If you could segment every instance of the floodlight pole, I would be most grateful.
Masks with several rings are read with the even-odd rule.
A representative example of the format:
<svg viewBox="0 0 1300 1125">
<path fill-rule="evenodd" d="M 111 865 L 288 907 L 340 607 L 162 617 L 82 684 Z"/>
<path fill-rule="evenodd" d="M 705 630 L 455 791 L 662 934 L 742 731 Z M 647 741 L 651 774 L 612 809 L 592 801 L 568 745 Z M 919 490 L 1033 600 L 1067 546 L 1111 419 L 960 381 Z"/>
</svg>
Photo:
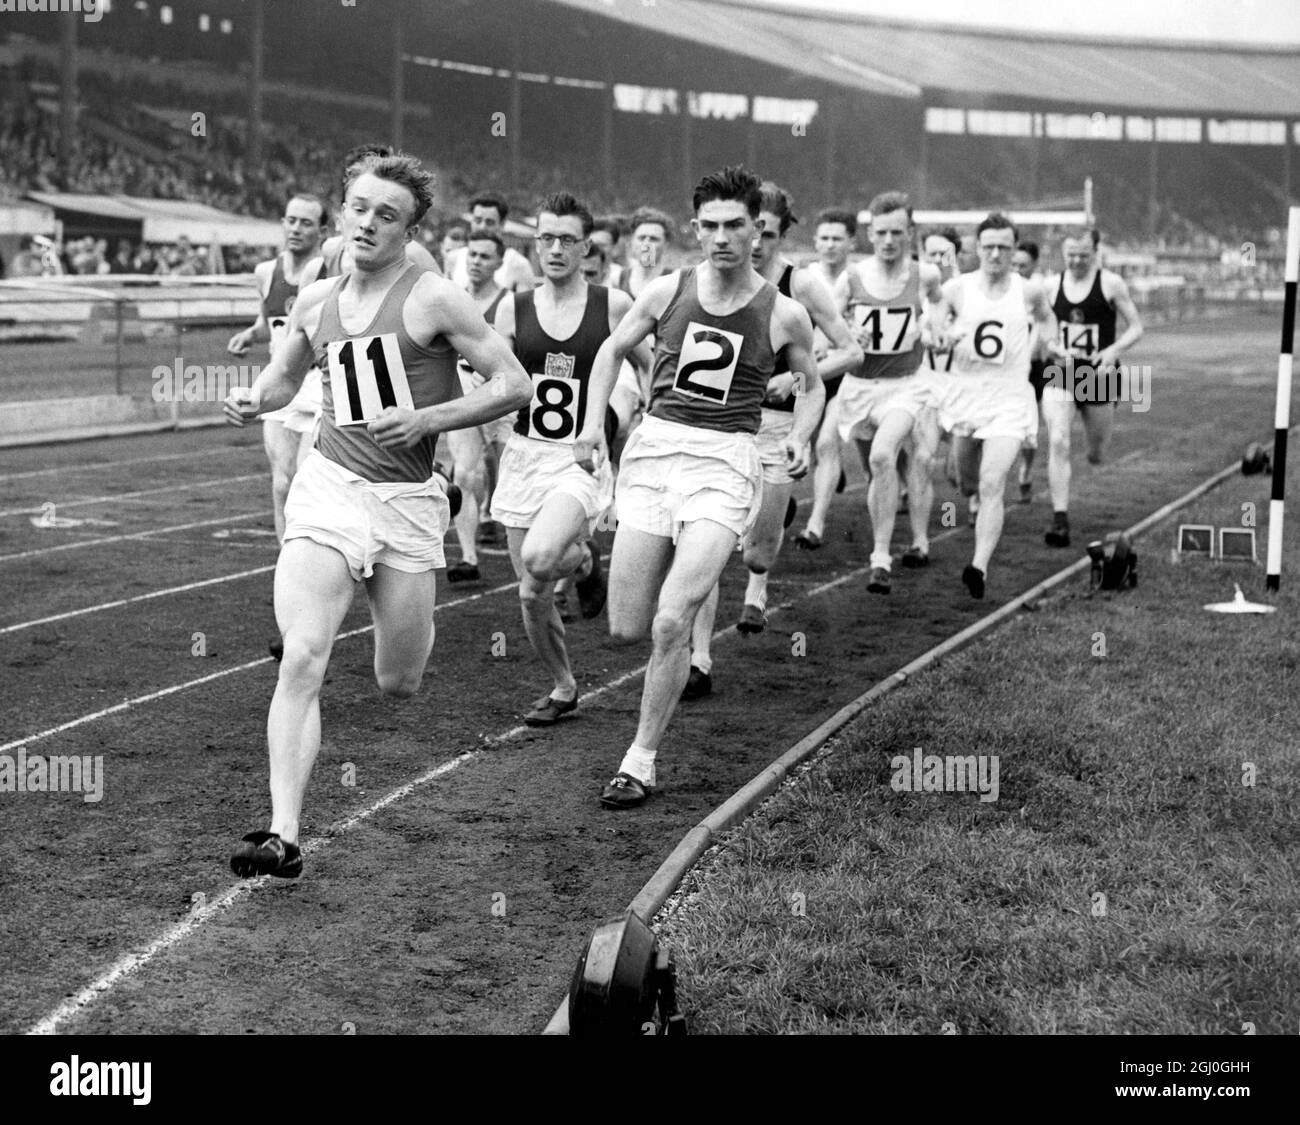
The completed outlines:
<svg viewBox="0 0 1300 1125">
<path fill-rule="evenodd" d="M 1093 181 L 1091 177 L 1086 177 L 1084 183 L 1084 197 L 1085 225 L 1090 228 L 1094 225 L 1095 217 L 1093 195 Z"/>
<path fill-rule="evenodd" d="M 1300 207 L 1290 207 L 1284 277 L 1285 281 L 1282 336 L 1278 365 L 1278 377 L 1275 413 L 1275 436 L 1273 456 L 1273 477 L 1268 540 L 1266 590 L 1279 591 L 1282 550 L 1284 513 L 1283 501 L 1286 471 L 1286 451 L 1291 393 L 1293 346 L 1296 316 L 1297 278 L 1300 273 Z"/>
</svg>

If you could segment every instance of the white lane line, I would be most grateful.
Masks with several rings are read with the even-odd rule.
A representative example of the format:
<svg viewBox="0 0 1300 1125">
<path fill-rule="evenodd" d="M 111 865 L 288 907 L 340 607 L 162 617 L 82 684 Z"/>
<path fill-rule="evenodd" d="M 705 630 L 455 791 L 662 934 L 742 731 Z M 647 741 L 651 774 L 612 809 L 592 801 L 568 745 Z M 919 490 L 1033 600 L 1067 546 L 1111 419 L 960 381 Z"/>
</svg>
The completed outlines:
<svg viewBox="0 0 1300 1125">
<path fill-rule="evenodd" d="M 5 474 L 0 474 L 0 482 L 23 479 L 62 473 L 72 473 L 96 471 L 104 469 L 166 461 L 183 460 L 192 461 L 205 457 L 256 451 L 257 446 L 251 444 L 246 446 L 230 446 L 214 450 L 198 451 L 112 461 L 65 465 L 44 469 Z"/>
<path fill-rule="evenodd" d="M 55 510 L 134 499 L 142 497 L 223 485 L 228 485 L 266 478 L 267 471 L 235 477 L 215 478 L 196 482 L 104 496 L 64 501 L 48 501 L 54 505 Z M 0 517 L 19 515 L 40 515 L 44 509 L 42 505 L 33 508 L 29 507 L 0 510 Z"/>
<path fill-rule="evenodd" d="M 263 518 L 273 514 L 270 509 L 243 515 L 200 521 L 184 524 L 146 530 L 139 532 L 68 543 L 46 548 L 34 549 L 0 556 L 0 562 L 18 560 L 46 555 L 57 552 L 80 549 L 198 528 L 240 522 L 251 519 Z"/>
<path fill-rule="evenodd" d="M 156 957 L 196 932 L 200 926 L 244 896 L 272 881 L 272 877 L 264 876 L 234 886 L 181 922 L 174 924 L 139 951 L 123 956 L 98 978 L 62 1003 L 27 1031 L 27 1035 L 54 1034 L 60 1026 L 81 1013 L 123 979 L 137 972 Z M 317 853 L 342 835 L 424 786 L 480 756 L 485 751 L 477 749 L 464 752 L 405 783 L 328 828 L 325 834 L 301 842 L 303 856 Z M 871 568 L 865 565 L 772 609 L 772 614 L 790 608 L 799 602 L 866 574 Z M 582 695 L 584 700 L 594 699 L 643 674 L 648 666 L 648 661 Z M 488 745 L 506 741 L 530 729 L 523 724 L 485 740 Z M 442 608 L 517 588 L 516 582 L 446 604 Z M 717 632 L 712 636 L 715 641 L 737 632 L 734 624 Z M 369 631 L 369 627 L 340 635 L 339 639 Z M 269 657 L 243 667 L 251 667 L 270 661 Z M 0 746 L 0 752 L 8 751 L 9 746 Z M 231 669 L 223 675 L 242 669 Z"/>
<path fill-rule="evenodd" d="M 6 753 L 58 734 L 179 692 L 273 662 L 273 657 L 268 656 L 225 669 L 128 700 L 19 739 L 0 745 L 0 753 Z M 510 590 L 516 590 L 519 583 L 513 582 L 492 589 L 450 601 L 435 607 L 435 612 Z M 338 634 L 335 643 L 373 631 L 373 624 Z"/>
<path fill-rule="evenodd" d="M 265 566 L 232 574 L 160 590 L 49 616 L 0 628 L 0 635 L 16 632 L 37 626 L 103 611 L 145 601 L 267 573 L 275 569 L 275 563 Z"/>
</svg>

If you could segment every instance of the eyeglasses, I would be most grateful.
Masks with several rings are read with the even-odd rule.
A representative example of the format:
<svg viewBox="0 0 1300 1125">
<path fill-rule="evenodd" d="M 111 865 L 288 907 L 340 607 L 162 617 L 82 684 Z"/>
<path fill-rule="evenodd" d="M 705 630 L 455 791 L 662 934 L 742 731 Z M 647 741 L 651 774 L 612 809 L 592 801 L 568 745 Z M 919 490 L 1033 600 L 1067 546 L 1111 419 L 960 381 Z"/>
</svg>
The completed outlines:
<svg viewBox="0 0 1300 1125">
<path fill-rule="evenodd" d="M 535 240 L 539 246 L 548 247 L 557 243 L 565 251 L 571 250 L 575 245 L 584 240 L 567 234 L 563 235 L 537 234 Z"/>
</svg>

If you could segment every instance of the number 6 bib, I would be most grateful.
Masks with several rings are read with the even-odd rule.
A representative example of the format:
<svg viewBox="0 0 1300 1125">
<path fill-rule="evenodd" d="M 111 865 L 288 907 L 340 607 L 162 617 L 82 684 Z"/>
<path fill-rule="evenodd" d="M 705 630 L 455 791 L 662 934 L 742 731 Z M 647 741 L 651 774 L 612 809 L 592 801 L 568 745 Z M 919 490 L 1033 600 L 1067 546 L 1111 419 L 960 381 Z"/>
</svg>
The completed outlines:
<svg viewBox="0 0 1300 1125">
<path fill-rule="evenodd" d="M 362 424 L 374 420 L 388 407 L 413 408 L 413 400 L 395 332 L 375 336 L 328 342 L 327 360 L 335 422 L 339 426 Z"/>
<path fill-rule="evenodd" d="M 691 321 L 687 326 L 672 387 L 681 394 L 726 405 L 738 363 L 744 338 L 741 334 Z"/>
</svg>

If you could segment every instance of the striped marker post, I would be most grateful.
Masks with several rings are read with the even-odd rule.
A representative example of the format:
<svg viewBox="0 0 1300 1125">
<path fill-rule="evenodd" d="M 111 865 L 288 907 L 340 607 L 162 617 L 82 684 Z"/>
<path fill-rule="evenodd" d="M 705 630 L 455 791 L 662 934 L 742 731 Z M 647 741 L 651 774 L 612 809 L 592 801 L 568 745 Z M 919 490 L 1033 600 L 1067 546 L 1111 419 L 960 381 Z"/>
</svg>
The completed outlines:
<svg viewBox="0 0 1300 1125">
<path fill-rule="evenodd" d="M 1272 463 L 1273 472 L 1267 557 L 1266 590 L 1279 591 L 1282 553 L 1284 509 L 1284 490 L 1286 474 L 1286 451 L 1291 397 L 1293 340 L 1296 320 L 1297 279 L 1300 274 L 1300 207 L 1292 207 L 1289 211 L 1287 246 L 1285 262 L 1285 287 L 1282 334 L 1278 366 L 1278 378 L 1275 414 L 1275 437 Z"/>
</svg>

